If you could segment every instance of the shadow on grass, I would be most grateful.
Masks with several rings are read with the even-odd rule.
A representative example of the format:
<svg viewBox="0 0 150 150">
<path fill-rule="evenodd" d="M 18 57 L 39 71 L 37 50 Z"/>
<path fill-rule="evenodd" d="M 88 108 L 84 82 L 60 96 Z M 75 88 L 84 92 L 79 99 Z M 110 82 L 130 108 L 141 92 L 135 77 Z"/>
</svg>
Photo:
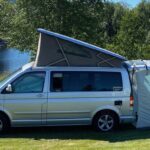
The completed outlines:
<svg viewBox="0 0 150 150">
<path fill-rule="evenodd" d="M 48 139 L 55 139 L 64 140 L 73 139 L 82 140 L 86 139 L 93 140 L 99 140 L 113 142 L 119 142 L 132 140 L 149 139 L 150 137 L 150 130 L 146 129 L 142 130 L 135 129 L 132 125 L 122 125 L 118 130 L 111 132 L 107 133 L 103 133 L 94 131 L 92 127 L 88 126 L 64 127 L 45 127 L 25 128 L 12 128 L 8 133 L 2 134 L 1 133 L 0 138 L 30 138 L 35 140 Z"/>
</svg>

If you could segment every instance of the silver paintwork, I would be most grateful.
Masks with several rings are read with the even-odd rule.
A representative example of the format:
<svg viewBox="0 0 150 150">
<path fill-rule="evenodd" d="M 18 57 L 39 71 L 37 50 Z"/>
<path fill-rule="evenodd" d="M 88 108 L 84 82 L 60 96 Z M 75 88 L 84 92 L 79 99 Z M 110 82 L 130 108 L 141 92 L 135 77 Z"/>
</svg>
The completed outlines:
<svg viewBox="0 0 150 150">
<path fill-rule="evenodd" d="M 120 119 L 120 122 L 131 122 L 134 118 L 133 114 L 133 110 L 131 110 L 129 105 L 129 101 L 131 90 L 128 73 L 124 68 L 113 68 L 87 67 L 32 67 L 27 65 L 14 75 L 7 80 L 0 88 L 0 93 L 9 84 L 21 75 L 27 72 L 40 71 L 46 71 L 45 83 L 44 86 L 43 93 L 28 93 L 4 94 L 0 94 L 0 111 L 4 112 L 10 119 L 12 126 L 45 126 L 66 125 L 90 125 L 95 114 L 100 111 L 106 109 L 111 110 L 117 113 Z M 121 72 L 123 81 L 123 91 L 107 92 L 49 92 L 50 86 L 50 72 L 53 71 L 110 71 L 114 72 L 118 71 Z M 115 106 L 113 102 L 117 100 L 122 100 L 123 103 L 122 106 Z"/>
</svg>

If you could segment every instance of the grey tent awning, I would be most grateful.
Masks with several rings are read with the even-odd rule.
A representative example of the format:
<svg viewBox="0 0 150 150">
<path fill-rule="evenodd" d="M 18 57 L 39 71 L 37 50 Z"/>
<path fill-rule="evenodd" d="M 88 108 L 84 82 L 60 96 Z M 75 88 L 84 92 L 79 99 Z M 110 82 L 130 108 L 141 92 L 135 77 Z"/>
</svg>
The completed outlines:
<svg viewBox="0 0 150 150">
<path fill-rule="evenodd" d="M 56 33 L 42 29 L 38 29 L 38 32 L 40 32 L 40 36 L 39 41 L 38 50 L 35 63 L 35 66 L 78 66 L 82 67 L 83 66 L 94 67 L 98 66 L 103 67 L 120 67 L 122 62 L 127 59 L 122 56 L 104 49 L 98 47 L 79 40 L 78 40 Z"/>
<path fill-rule="evenodd" d="M 134 113 L 137 117 L 137 119 L 135 125 L 138 128 L 145 128 L 150 127 L 150 60 L 132 60 L 130 61 L 125 61 L 123 65 L 128 69 L 131 81 L 132 91 L 134 98 Z"/>
</svg>

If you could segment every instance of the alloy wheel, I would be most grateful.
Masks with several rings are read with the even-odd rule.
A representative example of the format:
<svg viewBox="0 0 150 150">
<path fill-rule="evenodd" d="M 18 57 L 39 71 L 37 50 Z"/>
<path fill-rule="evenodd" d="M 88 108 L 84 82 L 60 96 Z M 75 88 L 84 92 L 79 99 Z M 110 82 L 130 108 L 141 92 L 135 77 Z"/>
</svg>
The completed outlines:
<svg viewBox="0 0 150 150">
<path fill-rule="evenodd" d="M 100 116 L 100 118 L 98 120 L 98 126 L 101 131 L 108 131 L 112 129 L 114 125 L 114 121 L 113 117 L 107 114 L 105 115 Z"/>
</svg>

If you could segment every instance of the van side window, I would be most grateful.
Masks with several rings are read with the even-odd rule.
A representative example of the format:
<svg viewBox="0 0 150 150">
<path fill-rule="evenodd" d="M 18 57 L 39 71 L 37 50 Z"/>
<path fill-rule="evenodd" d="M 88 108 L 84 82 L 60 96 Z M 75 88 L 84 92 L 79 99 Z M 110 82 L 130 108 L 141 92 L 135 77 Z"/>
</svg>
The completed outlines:
<svg viewBox="0 0 150 150">
<path fill-rule="evenodd" d="M 100 73 L 95 73 L 93 79 L 94 89 L 97 91 L 122 91 L 122 82 L 121 73 L 111 72 L 102 72 Z"/>
<path fill-rule="evenodd" d="M 45 72 L 28 72 L 30 73 L 26 73 L 21 76 L 11 83 L 13 91 L 12 93 L 38 93 L 43 92 L 44 83 L 45 79 Z"/>
<path fill-rule="evenodd" d="M 122 80 L 121 73 L 117 72 L 80 72 L 69 71 L 65 72 L 52 72 L 51 77 L 51 91 L 56 92 L 67 92 L 84 91 L 122 91 Z"/>
<path fill-rule="evenodd" d="M 92 83 L 90 79 L 90 74 L 85 72 L 67 72 L 63 74 L 63 91 L 92 91 Z"/>
</svg>

